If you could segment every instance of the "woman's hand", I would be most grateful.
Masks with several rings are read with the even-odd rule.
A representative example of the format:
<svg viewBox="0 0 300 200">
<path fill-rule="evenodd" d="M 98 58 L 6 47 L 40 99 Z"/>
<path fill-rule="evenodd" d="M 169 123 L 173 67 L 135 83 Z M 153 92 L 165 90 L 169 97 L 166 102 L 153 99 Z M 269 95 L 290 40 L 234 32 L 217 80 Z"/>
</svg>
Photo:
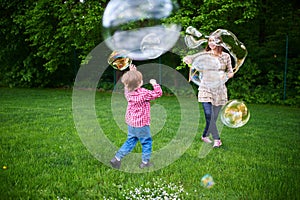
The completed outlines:
<svg viewBox="0 0 300 200">
<path fill-rule="evenodd" d="M 234 73 L 233 72 L 229 72 L 228 74 L 227 72 L 227 78 L 229 79 L 233 77 L 234 75 Z"/>
<path fill-rule="evenodd" d="M 234 73 L 230 72 L 226 73 L 222 76 L 221 80 L 222 79 L 224 82 L 224 83 L 228 81 L 228 80 L 234 76 Z"/>
<path fill-rule="evenodd" d="M 192 58 L 189 56 L 187 56 L 183 58 L 183 62 L 189 65 L 190 64 L 192 64 Z"/>
</svg>

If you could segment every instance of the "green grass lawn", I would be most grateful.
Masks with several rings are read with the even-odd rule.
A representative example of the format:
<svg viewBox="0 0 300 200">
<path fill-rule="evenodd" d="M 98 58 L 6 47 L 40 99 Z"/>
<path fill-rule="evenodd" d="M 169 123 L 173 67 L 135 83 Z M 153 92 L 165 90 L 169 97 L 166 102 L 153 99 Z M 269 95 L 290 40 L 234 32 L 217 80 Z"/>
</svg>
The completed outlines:
<svg viewBox="0 0 300 200">
<path fill-rule="evenodd" d="M 203 112 L 200 105 L 200 120 L 199 131 L 188 150 L 177 160 L 168 166 L 152 172 L 142 173 L 129 173 L 113 169 L 99 161 L 90 153 L 82 142 L 78 134 L 73 120 L 72 103 L 72 90 L 32 89 L 16 89 L 0 88 L 0 199 L 123 199 L 130 196 L 130 192 L 137 194 L 140 190 L 147 194 L 147 189 L 161 197 L 162 191 L 175 194 L 184 199 L 226 199 L 230 200 L 239 199 L 300 199 L 300 153 L 299 149 L 300 139 L 300 108 L 271 105 L 248 105 L 251 115 L 250 121 L 243 127 L 236 129 L 225 127 L 221 128 L 223 147 L 211 150 L 204 158 L 199 157 L 199 153 L 204 144 L 200 140 L 200 134 L 204 125 Z M 120 146 L 126 138 L 126 134 L 117 126 L 112 117 L 110 108 L 111 94 L 97 92 L 95 101 L 98 121 L 107 136 L 116 146 Z M 181 119 L 175 104 L 176 97 L 164 96 L 154 102 L 166 107 L 166 127 L 153 136 L 154 142 L 153 149 L 157 150 L 170 142 L 177 125 L 175 119 Z M 210 174 L 214 178 L 215 184 L 210 190 L 200 186 L 200 178 L 206 174 Z M 138 152 L 142 149 L 138 145 L 133 152 Z"/>
</svg>

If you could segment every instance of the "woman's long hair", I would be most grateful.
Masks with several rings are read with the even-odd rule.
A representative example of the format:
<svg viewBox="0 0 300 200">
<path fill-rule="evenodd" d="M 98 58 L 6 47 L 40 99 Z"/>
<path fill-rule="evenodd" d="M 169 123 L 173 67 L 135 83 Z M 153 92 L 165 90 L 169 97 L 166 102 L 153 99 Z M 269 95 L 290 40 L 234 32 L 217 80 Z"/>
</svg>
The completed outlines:
<svg viewBox="0 0 300 200">
<path fill-rule="evenodd" d="M 232 68 L 234 68 L 236 63 L 235 59 L 233 57 L 227 49 L 220 45 L 217 45 L 215 50 L 218 54 L 222 54 L 222 51 L 229 54 L 230 56 Z M 222 44 L 223 42 L 222 38 L 219 36 L 214 36 L 216 40 L 220 40 L 219 41 L 218 43 Z M 205 49 L 205 51 L 210 51 L 211 49 L 208 44 Z"/>
<path fill-rule="evenodd" d="M 217 44 L 216 45 L 216 49 L 215 49 L 218 54 L 221 54 L 223 50 L 223 47 Z M 222 38 L 219 36 L 212 36 L 216 39 L 214 40 L 218 40 L 220 44 L 223 43 Z M 211 49 L 207 43 L 206 49 L 205 47 L 205 51 L 210 51 Z"/>
</svg>

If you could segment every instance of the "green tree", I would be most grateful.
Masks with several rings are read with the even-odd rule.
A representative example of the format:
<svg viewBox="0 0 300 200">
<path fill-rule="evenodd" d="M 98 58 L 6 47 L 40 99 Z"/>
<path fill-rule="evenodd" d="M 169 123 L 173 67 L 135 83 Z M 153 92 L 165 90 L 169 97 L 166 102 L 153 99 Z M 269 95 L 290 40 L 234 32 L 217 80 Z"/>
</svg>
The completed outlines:
<svg viewBox="0 0 300 200">
<path fill-rule="evenodd" d="M 13 0 L 2 0 L 0 5 L 2 10 L 0 14 L 1 18 L 0 22 L 1 32 L 0 58 L 1 64 L 0 83 L 11 86 L 22 86 L 26 85 L 31 86 L 36 86 L 33 84 L 31 84 L 33 76 L 38 76 L 44 74 L 44 70 L 35 65 L 29 66 L 24 65 L 28 59 L 27 59 L 30 54 L 31 49 L 28 43 L 24 34 L 25 29 L 23 25 L 15 22 L 15 19 L 19 16 L 24 15 L 27 9 L 31 9 L 29 0 L 20 5 L 19 1 Z M 37 60 L 32 60 L 36 65 L 38 62 Z"/>
<path fill-rule="evenodd" d="M 38 0 L 21 4 L 17 1 L 6 1 L 2 4 L 3 10 L 7 11 L 0 16 L 6 21 L 2 21 L 2 25 L 6 27 L 1 31 L 7 37 L 1 50 L 3 60 L 6 54 L 9 54 L 9 50 L 14 50 L 9 46 L 14 45 L 15 49 L 19 44 L 23 50 L 16 50 L 19 52 L 25 51 L 22 57 L 18 57 L 15 62 L 13 59 L 7 59 L 6 70 L 14 65 L 17 65 L 10 75 L 14 76 L 19 73 L 14 85 L 41 86 L 52 84 L 64 84 L 64 82 L 72 82 L 79 66 L 80 61 L 86 55 L 102 40 L 101 33 L 101 18 L 106 2 L 92 1 L 81 2 L 79 1 L 70 1 Z M 9 82 L 11 81 L 6 74 L 3 78 Z M 18 39 L 14 39 L 14 35 L 19 35 Z M 57 79 L 62 79 L 60 83 Z M 51 81 L 56 78 L 55 82 Z"/>
<path fill-rule="evenodd" d="M 219 28 L 230 30 L 244 43 L 248 50 L 248 56 L 244 64 L 235 76 L 235 80 L 228 83 L 229 91 L 232 97 L 246 99 L 250 102 L 267 103 L 282 103 L 284 80 L 286 76 L 287 99 L 284 103 L 293 104 L 300 103 L 299 96 L 299 61 L 299 48 L 300 12 L 297 0 L 247 0 L 243 1 L 229 0 L 178 0 L 179 10 L 169 20 L 182 25 L 182 35 L 188 26 L 193 26 L 206 35 Z M 58 1 L 52 0 L 30 0 L 21 2 L 14 0 L 1 0 L 0 25 L 1 29 L 0 64 L 1 62 L 0 84 L 13 87 L 43 87 L 67 85 L 72 85 L 81 61 L 87 54 L 103 40 L 101 30 L 102 16 L 108 0 L 95 1 L 91 0 Z M 181 58 L 175 59 L 173 54 L 166 54 L 161 57 L 163 63 L 171 63 L 174 67 L 178 66 L 186 77 L 188 69 L 181 62 Z M 287 72 L 285 77 L 286 47 L 287 37 L 289 42 L 287 58 L 288 64 Z"/>
</svg>

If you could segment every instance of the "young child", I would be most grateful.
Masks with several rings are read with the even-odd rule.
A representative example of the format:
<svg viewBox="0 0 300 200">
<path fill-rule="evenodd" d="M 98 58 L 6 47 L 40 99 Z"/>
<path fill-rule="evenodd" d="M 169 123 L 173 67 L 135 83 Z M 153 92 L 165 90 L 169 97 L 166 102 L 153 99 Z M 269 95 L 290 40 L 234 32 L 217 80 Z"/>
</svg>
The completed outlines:
<svg viewBox="0 0 300 200">
<path fill-rule="evenodd" d="M 121 165 L 121 159 L 132 151 L 139 140 L 142 146 L 142 161 L 139 167 L 143 168 L 152 166 L 150 159 L 152 151 L 152 138 L 150 132 L 150 100 L 153 100 L 162 96 L 162 91 L 160 85 L 153 79 L 150 80 L 150 84 L 153 86 L 153 90 L 149 90 L 140 87 L 143 85 L 143 78 L 142 73 L 135 69 L 137 68 L 131 63 L 130 70 L 123 75 L 121 81 L 124 85 L 125 89 L 125 96 L 128 102 L 125 119 L 128 126 L 128 134 L 126 142 L 122 146 L 117 152 L 114 157 L 110 162 L 113 167 L 119 169 Z"/>
</svg>

